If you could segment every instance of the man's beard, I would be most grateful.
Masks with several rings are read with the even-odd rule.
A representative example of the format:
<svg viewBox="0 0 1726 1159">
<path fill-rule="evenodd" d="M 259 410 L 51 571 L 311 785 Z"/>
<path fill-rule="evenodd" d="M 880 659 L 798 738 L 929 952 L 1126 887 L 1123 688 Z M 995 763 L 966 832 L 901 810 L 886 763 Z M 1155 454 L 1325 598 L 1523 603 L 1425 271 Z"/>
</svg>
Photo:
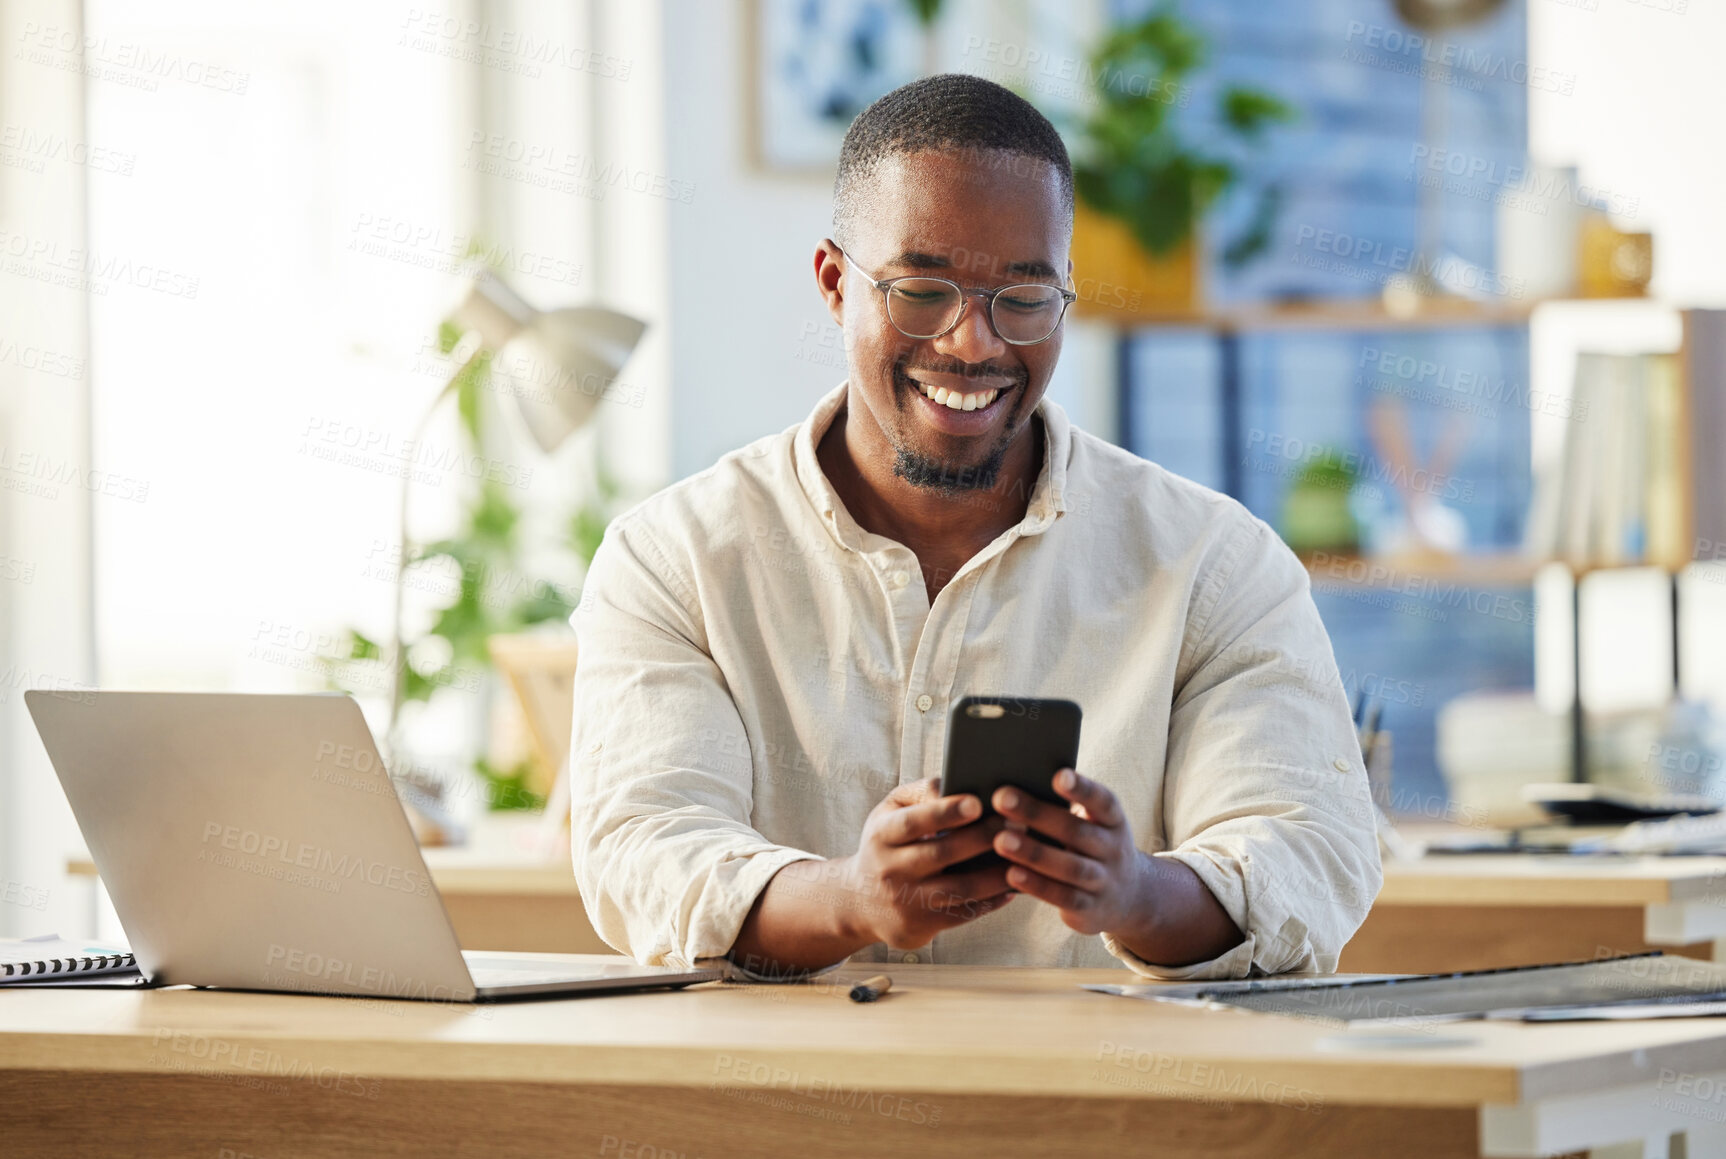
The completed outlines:
<svg viewBox="0 0 1726 1159">
<path fill-rule="evenodd" d="M 917 451 L 895 439 L 895 475 L 913 486 L 946 495 L 989 490 L 996 484 L 1006 452 L 1019 428 L 1017 413 L 1009 415 L 1001 435 L 980 462 L 967 464 L 956 463 Z M 903 364 L 894 366 L 893 371 L 898 409 L 903 412 L 908 404 L 915 404 L 908 396 L 919 393 L 918 387 L 904 372 Z M 1012 389 L 1016 396 L 1005 401 L 1015 409 L 1021 405 L 1028 376 L 1020 374 Z"/>
<path fill-rule="evenodd" d="M 960 466 L 904 448 L 897 448 L 894 474 L 914 486 L 949 495 L 991 489 L 996 483 L 1006 450 L 1005 442 L 995 446 L 980 464 Z"/>
</svg>

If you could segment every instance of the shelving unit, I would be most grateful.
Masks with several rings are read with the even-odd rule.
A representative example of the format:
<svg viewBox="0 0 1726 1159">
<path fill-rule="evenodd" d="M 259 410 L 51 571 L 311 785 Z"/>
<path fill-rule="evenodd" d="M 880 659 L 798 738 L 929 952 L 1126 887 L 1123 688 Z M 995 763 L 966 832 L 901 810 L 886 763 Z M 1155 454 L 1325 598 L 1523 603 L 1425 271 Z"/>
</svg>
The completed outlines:
<svg viewBox="0 0 1726 1159">
<path fill-rule="evenodd" d="M 1219 422 L 1223 490 L 1238 497 L 1243 494 L 1244 435 L 1240 348 L 1242 335 L 1270 331 L 1383 332 L 1459 328 L 1528 328 L 1542 304 L 1573 301 L 1638 302 L 1644 299 L 1561 299 L 1505 304 L 1427 298 L 1410 312 L 1388 310 L 1378 299 L 1152 312 L 1116 322 L 1118 425 L 1123 434 L 1135 430 L 1129 383 L 1132 333 L 1146 328 L 1207 331 L 1217 343 Z M 1388 556 L 1343 556 L 1307 557 L 1308 570 L 1328 582 L 1368 588 L 1404 583 L 1409 576 L 1490 587 L 1529 586 L 1542 567 L 1554 563 L 1567 567 L 1573 575 L 1572 626 L 1572 777 L 1587 780 L 1587 712 L 1583 701 L 1581 612 L 1584 586 L 1590 574 L 1627 567 L 1662 566 L 1670 580 L 1672 676 L 1675 693 L 1681 676 L 1679 572 L 1684 561 L 1668 560 L 1599 565 L 1587 561 L 1534 558 L 1518 551 L 1496 551 L 1469 553 L 1413 552 Z M 1695 377 L 1726 366 L 1726 327 L 1717 319 L 1699 336 L 1697 311 L 1680 310 L 1684 338 L 1679 351 L 1683 418 L 1678 430 L 1691 432 L 1673 451 L 1682 460 L 1684 541 L 1694 548 L 1705 538 L 1726 543 L 1726 527 L 1698 526 L 1697 489 L 1719 483 L 1718 456 L 1710 457 L 1697 434 L 1697 421 L 1726 414 L 1726 401 L 1695 414 L 1697 391 L 1705 387 L 1726 395 L 1726 382 L 1707 387 Z M 1709 519 L 1722 519 L 1717 505 Z"/>
<path fill-rule="evenodd" d="M 1526 327 L 1541 302 L 1483 303 L 1465 299 L 1439 298 L 1421 300 L 1416 310 L 1392 312 L 1378 299 L 1340 300 L 1294 304 L 1259 305 L 1146 313 L 1116 320 L 1117 398 L 1117 428 L 1124 433 L 1133 430 L 1132 393 L 1127 387 L 1130 376 L 1131 338 L 1134 331 L 1148 329 L 1207 330 L 1215 339 L 1218 351 L 1218 400 L 1223 491 L 1238 498 L 1243 492 L 1242 464 L 1245 452 L 1242 412 L 1240 341 L 1243 334 L 1272 331 L 1348 332 L 1353 331 L 1400 331 L 1456 328 L 1477 329 Z"/>
<path fill-rule="evenodd" d="M 1491 551 L 1458 554 L 1428 551 L 1377 555 L 1351 555 L 1312 553 L 1301 556 L 1314 578 L 1365 588 L 1379 586 L 1410 575 L 1431 579 L 1490 587 L 1523 586 L 1530 584 L 1547 561 L 1535 560 L 1517 552 Z"/>
</svg>

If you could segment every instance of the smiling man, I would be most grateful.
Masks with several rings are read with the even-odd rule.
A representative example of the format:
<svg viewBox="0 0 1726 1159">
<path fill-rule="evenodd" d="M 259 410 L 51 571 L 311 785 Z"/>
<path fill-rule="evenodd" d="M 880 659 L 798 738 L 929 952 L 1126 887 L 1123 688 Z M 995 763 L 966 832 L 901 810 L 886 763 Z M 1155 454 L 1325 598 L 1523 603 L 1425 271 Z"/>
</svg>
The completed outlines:
<svg viewBox="0 0 1726 1159">
<path fill-rule="evenodd" d="M 747 446 L 612 523 L 574 618 L 581 645 L 573 745 L 573 862 L 590 917 L 605 941 L 647 963 L 719 961 L 759 977 L 819 969 L 847 960 L 1127 967 L 1150 976 L 1185 977 L 1332 969 L 1381 883 L 1372 811 L 1343 689 L 1302 568 L 1271 530 L 1234 502 L 1075 429 L 1044 394 L 1060 351 L 1069 287 L 1073 193 L 1070 163 L 1056 130 L 1025 101 L 989 81 L 948 74 L 892 91 L 856 118 L 845 139 L 836 180 L 833 236 L 814 250 L 815 286 L 845 337 L 850 377 L 795 428 Z M 1077 700 L 1086 715 L 1078 768 L 1056 778 L 1064 809 L 1000 789 L 988 818 L 976 797 L 937 795 L 949 709 L 973 693 Z M 991 868 L 952 868 L 991 849 L 1001 857 Z"/>
</svg>

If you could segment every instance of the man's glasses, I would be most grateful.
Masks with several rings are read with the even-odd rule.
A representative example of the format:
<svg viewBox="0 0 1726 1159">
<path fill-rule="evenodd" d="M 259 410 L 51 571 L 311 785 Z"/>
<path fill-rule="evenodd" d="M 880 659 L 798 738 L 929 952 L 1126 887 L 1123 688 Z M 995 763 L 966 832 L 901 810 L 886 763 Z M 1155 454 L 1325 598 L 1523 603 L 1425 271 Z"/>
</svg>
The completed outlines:
<svg viewBox="0 0 1726 1159">
<path fill-rule="evenodd" d="M 960 323 L 967 297 L 982 297 L 994 333 L 1010 345 L 1033 345 L 1048 340 L 1060 326 L 1067 308 L 1078 297 L 1074 291 L 1044 283 L 1021 283 L 989 290 L 967 289 L 947 279 L 922 276 L 912 276 L 877 279 L 869 275 L 841 247 L 840 252 L 865 281 L 882 293 L 889 322 L 902 334 L 913 339 L 932 339 L 945 335 Z"/>
</svg>

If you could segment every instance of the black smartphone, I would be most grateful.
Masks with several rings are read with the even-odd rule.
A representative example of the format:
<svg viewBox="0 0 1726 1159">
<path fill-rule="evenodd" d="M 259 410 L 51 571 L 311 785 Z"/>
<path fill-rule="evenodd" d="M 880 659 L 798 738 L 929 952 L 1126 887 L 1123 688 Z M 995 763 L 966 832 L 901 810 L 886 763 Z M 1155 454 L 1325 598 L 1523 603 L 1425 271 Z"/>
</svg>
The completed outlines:
<svg viewBox="0 0 1726 1159">
<path fill-rule="evenodd" d="M 1077 768 L 1082 712 L 1077 704 L 1067 700 L 996 696 L 966 696 L 951 709 L 941 786 L 942 796 L 971 792 L 982 801 L 984 818 L 995 813 L 991 800 L 996 789 L 1011 785 L 1052 804 L 1067 805 L 1053 787 L 1053 776 L 1063 768 Z M 988 852 L 948 868 L 950 873 L 966 872 L 1004 863 L 998 854 Z M 1032 834 L 1052 845 L 1054 841 Z"/>
</svg>

